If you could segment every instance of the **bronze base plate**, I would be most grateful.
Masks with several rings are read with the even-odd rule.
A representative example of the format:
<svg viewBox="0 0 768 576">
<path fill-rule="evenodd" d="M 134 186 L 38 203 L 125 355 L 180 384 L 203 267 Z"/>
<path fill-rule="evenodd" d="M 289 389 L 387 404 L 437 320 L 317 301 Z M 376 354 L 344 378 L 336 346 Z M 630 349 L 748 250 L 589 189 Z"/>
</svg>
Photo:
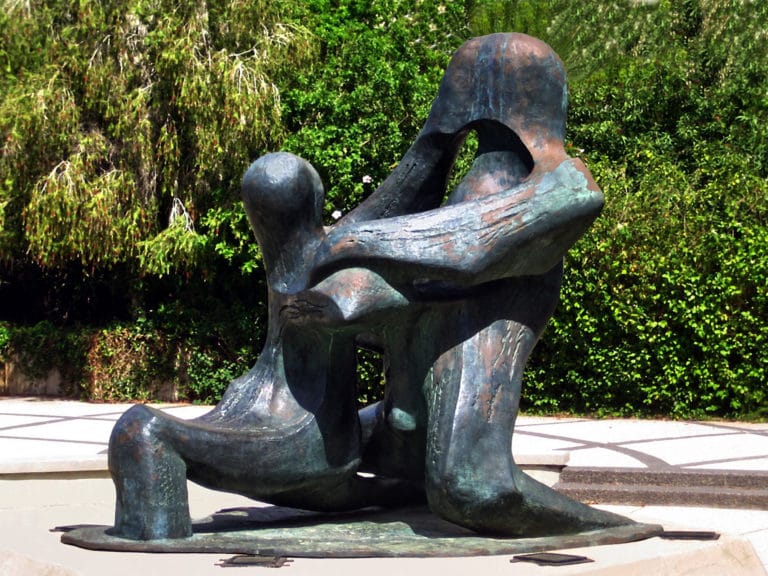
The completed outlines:
<svg viewBox="0 0 768 576">
<path fill-rule="evenodd" d="M 451 557 L 513 554 L 632 542 L 656 536 L 663 531 L 662 526 L 628 522 L 628 525 L 580 533 L 533 537 L 486 537 L 442 520 L 424 508 L 389 510 L 367 510 L 343 514 L 322 514 L 270 506 L 221 510 L 210 517 L 193 523 L 193 534 L 190 538 L 143 541 L 130 540 L 111 535 L 111 527 L 103 526 L 62 527 L 62 542 L 88 549 L 129 552 L 204 553 L 217 553 L 316 558 L 415 557 Z"/>
</svg>

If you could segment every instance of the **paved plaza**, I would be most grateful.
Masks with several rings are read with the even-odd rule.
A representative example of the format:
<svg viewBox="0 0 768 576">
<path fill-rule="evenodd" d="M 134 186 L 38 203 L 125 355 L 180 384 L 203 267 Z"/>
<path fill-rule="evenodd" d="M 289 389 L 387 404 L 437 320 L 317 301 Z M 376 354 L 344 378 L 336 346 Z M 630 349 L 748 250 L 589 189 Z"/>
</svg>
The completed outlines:
<svg viewBox="0 0 768 576">
<path fill-rule="evenodd" d="M 103 404 L 23 398 L 0 398 L 0 574 L 7 574 L 127 574 L 218 574 L 227 569 L 216 565 L 225 555 L 134 554 L 86 551 L 59 543 L 60 534 L 50 531 L 57 526 L 112 523 L 114 492 L 106 468 L 107 439 L 114 423 L 129 405 Z M 626 419 L 547 418 L 522 416 L 517 424 L 513 448 L 519 464 L 536 469 L 566 465 L 565 470 L 604 470 L 606 476 L 613 470 L 669 473 L 683 479 L 706 473 L 713 476 L 745 476 L 759 483 L 768 468 L 768 423 L 650 421 Z M 597 504 L 641 521 L 659 523 L 667 529 L 709 530 L 723 534 L 717 544 L 651 540 L 636 544 L 582 549 L 595 563 L 556 569 L 558 574 L 598 574 L 601 564 L 608 570 L 617 557 L 624 563 L 666 555 L 688 558 L 683 562 L 716 562 L 718 546 L 732 545 L 727 554 L 733 567 L 732 574 L 754 574 L 747 565 L 740 571 L 739 548 L 751 545 L 763 566 L 768 566 L 768 505 L 737 506 L 732 497 L 725 508 L 722 502 L 664 505 L 651 501 L 632 505 Z M 297 558 L 286 567 L 293 574 L 365 574 L 441 572 L 445 574 L 466 574 L 470 569 L 492 574 L 552 574 L 555 568 L 509 563 L 510 556 L 468 558 L 316 560 Z M 190 485 L 190 506 L 193 517 L 204 517 L 221 508 L 255 505 L 247 499 Z M 208 406 L 164 405 L 160 408 L 184 419 L 204 414 Z M 762 485 L 752 491 L 760 497 Z"/>
</svg>

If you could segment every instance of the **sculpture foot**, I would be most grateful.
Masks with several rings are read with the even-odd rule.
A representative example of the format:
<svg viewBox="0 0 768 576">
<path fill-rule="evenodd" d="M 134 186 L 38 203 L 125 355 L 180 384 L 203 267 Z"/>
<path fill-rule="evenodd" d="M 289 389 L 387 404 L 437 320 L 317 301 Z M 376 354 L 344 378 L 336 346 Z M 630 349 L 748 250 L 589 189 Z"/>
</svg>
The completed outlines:
<svg viewBox="0 0 768 576">
<path fill-rule="evenodd" d="M 584 532 L 618 526 L 636 524 L 633 520 L 616 514 L 596 509 L 567 497 L 528 476 L 516 466 L 507 481 L 483 482 L 473 486 L 458 488 L 450 482 L 428 488 L 429 505 L 432 511 L 446 520 L 479 533 L 506 536 L 524 537 L 547 536 Z"/>
<path fill-rule="evenodd" d="M 184 510 L 168 509 L 153 510 L 142 514 L 123 514 L 117 509 L 114 526 L 110 531 L 111 535 L 127 539 L 145 541 L 149 540 L 176 539 L 186 538 L 192 536 L 192 525 L 188 510 L 184 506 Z"/>
</svg>

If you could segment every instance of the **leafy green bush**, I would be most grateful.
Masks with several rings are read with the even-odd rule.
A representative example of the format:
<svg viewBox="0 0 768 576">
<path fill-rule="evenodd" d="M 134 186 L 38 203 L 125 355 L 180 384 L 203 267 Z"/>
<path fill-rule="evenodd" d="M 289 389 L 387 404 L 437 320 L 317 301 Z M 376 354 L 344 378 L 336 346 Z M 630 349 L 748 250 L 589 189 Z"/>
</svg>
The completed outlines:
<svg viewBox="0 0 768 576">
<path fill-rule="evenodd" d="M 765 244 L 768 234 L 768 130 L 754 120 L 768 112 L 768 71 L 757 64 L 768 55 L 768 5 L 714 1 L 662 3 L 642 11 L 640 20 L 654 24 L 641 29 L 634 20 L 624 24 L 636 33 L 623 35 L 619 24 L 596 28 L 594 38 L 610 46 L 610 37 L 622 38 L 626 45 L 604 60 L 603 68 L 573 81 L 569 132 L 572 149 L 580 149 L 606 195 L 607 205 L 602 218 L 567 257 L 568 270 L 559 308 L 533 359 L 524 400 L 528 408 L 609 414 L 687 417 L 757 415 L 767 404 L 768 357 L 764 352 L 768 329 L 765 287 L 768 283 Z"/>
<path fill-rule="evenodd" d="M 564 60 L 570 77 L 569 152 L 583 157 L 607 196 L 605 213 L 569 255 L 560 306 L 530 364 L 523 401 L 528 410 L 685 416 L 764 416 L 768 402 L 766 258 L 768 199 L 768 3 L 724 0 L 662 0 L 658 2 L 547 0 L 372 0 L 278 0 L 227 0 L 181 4 L 160 0 L 81 1 L 51 0 L 40 3 L 3 2 L 0 12 L 0 135 L 0 321 L 0 354 L 22 354 L 31 368 L 45 370 L 50 361 L 72 364 L 72 393 L 87 393 L 97 375 L 106 398 L 151 397 L 169 377 L 184 397 L 205 401 L 216 399 L 228 380 L 253 362 L 263 335 L 266 293 L 260 258 L 236 194 L 243 169 L 260 154 L 280 148 L 302 155 L 317 167 L 327 187 L 326 219 L 349 210 L 382 181 L 411 143 L 425 117 L 450 53 L 470 36 L 499 31 L 528 32 L 549 42 Z M 361 400 L 374 400 L 381 392 L 380 358 L 362 355 L 359 383 Z"/>
<path fill-rule="evenodd" d="M 94 336 L 88 355 L 88 376 L 84 384 L 85 392 L 88 398 L 103 401 L 113 401 L 148 400 L 162 397 L 162 388 L 178 386 L 179 370 L 179 350 L 159 331 L 145 328 L 140 323 L 128 326 L 116 326 L 103 329 Z"/>
<path fill-rule="evenodd" d="M 5 336 L 5 345 L 0 356 L 0 360 L 7 361 L 12 359 L 18 363 L 22 372 L 33 378 L 45 378 L 54 368 L 61 374 L 64 394 L 77 397 L 79 391 L 77 385 L 82 380 L 86 363 L 85 358 L 88 347 L 87 334 L 77 328 L 63 331 L 47 321 L 28 326 L 9 326 L 4 330 Z"/>
<path fill-rule="evenodd" d="M 227 360 L 219 354 L 194 348 L 189 354 L 187 369 L 188 383 L 187 381 L 188 399 L 205 404 L 215 403 L 220 399 L 230 382 L 243 374 L 244 357 L 239 358 L 240 362 Z"/>
<path fill-rule="evenodd" d="M 0 322 L 0 362 L 5 362 L 8 357 L 8 349 L 10 341 L 11 335 L 11 329 L 6 322 Z"/>
<path fill-rule="evenodd" d="M 306 158 L 318 169 L 326 186 L 326 214 L 349 211 L 386 178 L 413 141 L 425 120 L 449 57 L 467 35 L 464 3 L 429 0 L 375 0 L 367 2 L 356 0 L 309 0 L 304 3 L 303 21 L 309 30 L 319 38 L 322 59 L 292 75 L 282 94 L 287 134 L 282 147 Z"/>
</svg>

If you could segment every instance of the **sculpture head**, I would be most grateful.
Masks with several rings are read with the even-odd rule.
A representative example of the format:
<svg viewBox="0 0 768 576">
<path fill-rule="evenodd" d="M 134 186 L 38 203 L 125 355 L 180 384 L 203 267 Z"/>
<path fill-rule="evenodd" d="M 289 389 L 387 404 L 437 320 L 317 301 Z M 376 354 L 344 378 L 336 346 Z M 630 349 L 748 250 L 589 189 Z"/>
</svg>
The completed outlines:
<svg viewBox="0 0 768 576">
<path fill-rule="evenodd" d="M 423 132 L 455 133 L 478 121 L 487 120 L 498 122 L 515 132 L 534 155 L 536 148 L 542 149 L 553 142 L 564 141 L 567 104 L 566 74 L 562 61 L 546 43 L 523 34 L 512 33 L 487 35 L 469 40 L 456 51 L 447 68 L 429 118 Z"/>
<path fill-rule="evenodd" d="M 293 154 L 285 152 L 265 154 L 253 162 L 243 177 L 241 193 L 247 215 L 260 244 L 271 243 L 280 238 L 284 239 L 306 230 L 312 231 L 322 228 L 322 211 L 324 195 L 323 186 L 319 175 L 309 162 Z"/>
<path fill-rule="evenodd" d="M 279 275 L 291 275 L 306 264 L 303 254 L 322 234 L 322 211 L 324 196 L 324 189 L 319 175 L 309 162 L 295 155 L 285 152 L 265 154 L 253 162 L 243 177 L 241 193 L 248 219 L 261 248 L 267 272 L 277 271 Z"/>
</svg>

